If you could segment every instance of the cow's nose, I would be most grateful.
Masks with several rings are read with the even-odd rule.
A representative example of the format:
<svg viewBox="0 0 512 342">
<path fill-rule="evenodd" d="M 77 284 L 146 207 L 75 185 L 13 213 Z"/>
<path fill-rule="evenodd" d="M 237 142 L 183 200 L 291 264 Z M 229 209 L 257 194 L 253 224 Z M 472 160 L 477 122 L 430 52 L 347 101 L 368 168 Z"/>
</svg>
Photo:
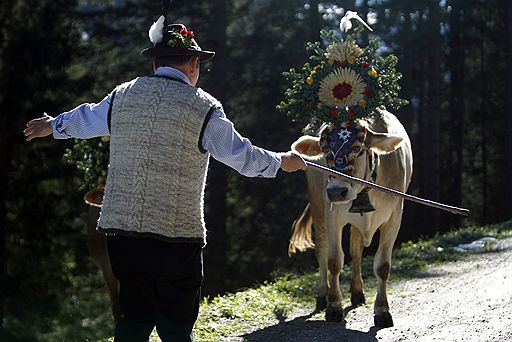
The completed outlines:
<svg viewBox="0 0 512 342">
<path fill-rule="evenodd" d="M 343 201 L 345 200 L 348 193 L 348 188 L 346 187 L 342 187 L 338 188 L 331 188 L 327 189 L 327 193 L 328 199 L 332 202 L 336 202 Z"/>
</svg>

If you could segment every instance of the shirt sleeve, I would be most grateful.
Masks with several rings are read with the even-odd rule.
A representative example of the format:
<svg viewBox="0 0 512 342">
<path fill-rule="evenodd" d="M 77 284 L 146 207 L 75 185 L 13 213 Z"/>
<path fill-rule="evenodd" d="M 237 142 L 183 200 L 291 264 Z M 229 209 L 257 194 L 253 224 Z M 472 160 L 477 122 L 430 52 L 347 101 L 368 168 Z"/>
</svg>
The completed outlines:
<svg viewBox="0 0 512 342">
<path fill-rule="evenodd" d="M 275 177 L 281 166 L 281 158 L 279 153 L 269 151 L 253 145 L 248 139 L 241 136 L 235 129 L 233 124 L 225 115 L 223 111 L 219 109 L 214 111 L 206 125 L 202 141 L 203 148 L 209 152 L 215 159 L 229 166 L 237 171 L 241 174 L 248 177 L 260 177 L 271 178 Z"/>
<path fill-rule="evenodd" d="M 58 115 L 51 123 L 53 131 L 53 137 L 56 139 L 62 139 L 75 138 L 86 139 L 90 138 L 110 135 L 107 119 L 112 93 L 110 93 L 98 103 L 84 103 L 69 111 Z"/>
</svg>

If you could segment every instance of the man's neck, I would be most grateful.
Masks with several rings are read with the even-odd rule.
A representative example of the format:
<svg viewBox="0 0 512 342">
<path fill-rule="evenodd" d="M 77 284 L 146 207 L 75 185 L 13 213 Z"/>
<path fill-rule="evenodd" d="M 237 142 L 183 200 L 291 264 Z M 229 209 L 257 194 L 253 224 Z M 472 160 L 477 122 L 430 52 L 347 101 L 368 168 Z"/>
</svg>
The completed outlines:
<svg viewBox="0 0 512 342">
<path fill-rule="evenodd" d="M 167 75 L 172 74 L 174 74 L 178 76 L 191 85 L 192 85 L 191 81 L 188 75 L 184 72 L 178 68 L 166 66 L 162 67 L 160 67 L 155 70 L 155 73 Z"/>
</svg>

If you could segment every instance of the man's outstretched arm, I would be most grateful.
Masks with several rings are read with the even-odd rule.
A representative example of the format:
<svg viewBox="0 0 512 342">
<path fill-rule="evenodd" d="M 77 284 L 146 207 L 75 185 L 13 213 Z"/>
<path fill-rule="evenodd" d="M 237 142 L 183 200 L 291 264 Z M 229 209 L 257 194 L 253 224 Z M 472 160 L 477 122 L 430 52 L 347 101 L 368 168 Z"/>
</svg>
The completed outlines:
<svg viewBox="0 0 512 342">
<path fill-rule="evenodd" d="M 44 137 L 53 133 L 54 139 L 61 139 L 76 138 L 85 139 L 102 136 L 110 136 L 107 120 L 107 116 L 112 94 L 108 94 L 103 100 L 98 103 L 85 103 L 67 112 L 61 114 L 54 118 L 45 112 L 42 117 L 32 120 L 27 123 L 26 128 L 23 132 L 29 141 L 35 138 Z"/>
</svg>

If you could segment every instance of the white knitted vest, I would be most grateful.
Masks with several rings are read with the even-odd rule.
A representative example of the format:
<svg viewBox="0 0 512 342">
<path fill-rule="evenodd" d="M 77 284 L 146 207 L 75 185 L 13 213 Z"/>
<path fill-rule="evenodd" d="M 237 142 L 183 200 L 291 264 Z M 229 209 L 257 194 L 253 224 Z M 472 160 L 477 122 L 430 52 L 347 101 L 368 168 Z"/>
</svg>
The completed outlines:
<svg viewBox="0 0 512 342">
<path fill-rule="evenodd" d="M 220 103 L 207 93 L 202 90 L 175 80 L 156 77 L 141 77 L 117 87 L 113 103 L 111 118 L 110 161 L 104 199 L 98 226 L 100 231 L 124 235 L 147 236 L 180 242 L 195 242 L 206 243 L 203 202 L 209 155 L 202 148 L 200 141 L 205 120 L 212 107 L 221 107 Z"/>
</svg>

